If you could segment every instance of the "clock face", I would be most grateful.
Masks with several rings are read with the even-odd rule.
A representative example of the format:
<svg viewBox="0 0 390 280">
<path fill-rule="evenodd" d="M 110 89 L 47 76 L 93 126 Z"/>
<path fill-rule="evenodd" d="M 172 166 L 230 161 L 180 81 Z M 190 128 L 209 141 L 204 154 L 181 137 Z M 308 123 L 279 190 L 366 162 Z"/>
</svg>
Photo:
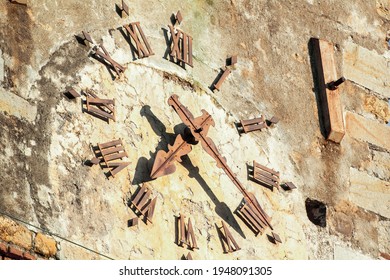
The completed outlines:
<svg viewBox="0 0 390 280">
<path fill-rule="evenodd" d="M 255 184 L 246 182 L 247 171 L 244 163 L 267 158 L 266 154 L 259 146 L 258 139 L 237 134 L 234 124 L 242 110 L 239 99 L 233 105 L 238 87 L 247 89 L 248 85 L 243 79 L 246 66 L 238 61 L 229 71 L 216 91 L 211 89 L 225 74 L 226 58 L 236 53 L 242 47 L 229 45 L 225 39 L 212 38 L 216 45 L 210 45 L 212 31 L 219 29 L 215 24 L 207 25 L 208 33 L 195 12 L 183 11 L 181 25 L 171 22 L 170 13 L 165 11 L 166 17 L 139 20 L 136 16 L 121 18 L 112 11 L 103 11 L 110 15 L 110 25 L 74 31 L 78 38 L 65 37 L 65 31 L 57 36 L 59 48 L 55 50 L 41 70 L 41 77 L 31 89 L 29 96 L 37 101 L 31 110 L 35 112 L 25 129 L 35 132 L 25 144 L 26 183 L 33 177 L 31 185 L 20 186 L 26 193 L 31 190 L 33 203 L 27 208 L 33 213 L 33 221 L 59 235 L 91 249 L 86 251 L 79 246 L 62 241 L 59 257 L 64 259 L 81 258 L 89 259 L 110 257 L 117 259 L 177 259 L 189 252 L 189 248 L 177 246 L 179 214 L 185 215 L 186 227 L 190 217 L 198 249 L 191 254 L 194 259 L 252 259 L 278 257 L 278 251 L 267 254 L 257 248 L 273 248 L 266 236 L 257 237 L 235 213 L 244 196 L 222 169 L 217 167 L 217 161 L 203 149 L 201 140 L 195 145 L 191 144 L 192 151 L 175 164 L 176 172 L 153 180 L 151 173 L 158 151 L 169 151 L 178 135 L 187 135 L 188 127 L 167 102 L 174 93 L 195 117 L 201 116 L 204 109 L 214 120 L 207 133 L 227 165 L 248 190 L 254 194 L 269 215 L 273 216 L 274 193 L 268 193 Z M 143 185 L 150 191 L 149 201 L 157 198 L 152 222 L 135 221 L 138 212 L 130 204 Z M 230 255 L 224 254 L 220 234 L 230 233 L 241 249 Z M 121 139 L 122 149 L 115 152 L 127 154 L 123 157 L 107 160 L 112 154 L 101 155 L 102 150 L 119 148 L 112 144 L 104 149 L 99 146 Z M 71 100 L 62 96 L 46 96 L 47 92 L 63 92 L 71 86 L 81 96 Z M 116 167 L 112 163 L 131 163 L 111 176 Z M 42 12 L 33 8 L 33 14 L 39 19 L 43 18 Z M 178 42 L 186 42 L 177 50 L 174 45 Z M 178 58 L 181 48 L 186 49 L 185 54 Z M 97 164 L 91 166 L 88 162 L 95 158 Z M 278 228 L 278 217 L 272 223 Z M 43 166 L 47 172 L 41 172 L 39 166 Z M 250 59 L 242 56 L 243 62 Z M 45 127 L 40 134 L 39 127 Z M 127 222 L 132 219 L 131 227 Z"/>
</svg>

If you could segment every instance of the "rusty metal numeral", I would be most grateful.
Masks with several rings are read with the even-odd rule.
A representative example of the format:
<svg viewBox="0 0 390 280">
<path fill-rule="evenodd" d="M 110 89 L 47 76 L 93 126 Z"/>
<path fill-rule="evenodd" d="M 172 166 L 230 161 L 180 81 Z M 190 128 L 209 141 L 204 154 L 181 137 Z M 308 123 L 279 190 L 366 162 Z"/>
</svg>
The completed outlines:
<svg viewBox="0 0 390 280">
<path fill-rule="evenodd" d="M 179 236 L 178 240 L 179 246 L 183 246 L 185 244 L 191 249 L 199 249 L 197 245 L 197 244 L 193 228 L 192 223 L 190 218 L 188 218 L 188 222 L 186 226 L 185 221 L 185 216 L 181 213 L 178 219 L 179 221 Z"/>
<path fill-rule="evenodd" d="M 110 171 L 111 176 L 114 177 L 119 172 L 125 168 L 131 163 L 127 162 L 111 162 L 115 160 L 121 159 L 128 156 L 125 150 L 121 139 L 117 139 L 112 141 L 101 144 L 97 144 L 101 155 L 100 157 L 96 157 L 90 160 L 92 164 L 98 164 L 103 161 L 106 165 L 107 168 L 112 168 Z"/>
<path fill-rule="evenodd" d="M 97 95 L 90 91 L 88 93 L 87 91 L 86 102 L 86 111 L 91 114 L 99 117 L 104 119 L 105 120 L 109 121 L 111 118 L 114 122 L 116 118 L 115 113 L 115 100 L 113 99 L 100 99 Z"/>
<path fill-rule="evenodd" d="M 152 221 L 156 204 L 157 198 L 157 197 L 150 199 L 151 192 L 144 184 L 139 190 L 137 194 L 131 202 L 131 205 L 134 206 L 138 213 L 143 215 L 146 219 L 146 223 L 148 221 L 152 223 Z"/>
<path fill-rule="evenodd" d="M 138 58 L 148 57 L 152 55 L 154 55 L 154 53 L 151 48 L 141 27 L 139 22 L 135 22 L 127 25 L 124 25 L 124 27 L 127 31 L 134 42 L 137 50 Z"/>
<path fill-rule="evenodd" d="M 225 67 L 223 70 L 221 77 L 218 79 L 217 83 L 216 83 L 213 85 L 215 89 L 220 90 L 222 84 L 230 73 L 231 73 L 231 70 Z"/>
<path fill-rule="evenodd" d="M 111 58 L 111 57 L 103 45 L 98 45 L 100 46 L 95 46 L 93 49 L 94 54 L 98 57 L 105 60 L 114 70 L 116 73 L 118 77 L 125 71 L 126 67 L 125 67 L 121 65 L 117 62 Z"/>
<path fill-rule="evenodd" d="M 171 25 L 169 25 L 169 27 L 172 39 L 171 53 L 170 54 L 171 56 L 176 58 L 178 62 L 179 61 L 189 65 L 189 66 L 193 67 L 193 61 L 192 46 L 193 38 L 187 34 L 182 31 L 177 29 Z"/>
<path fill-rule="evenodd" d="M 229 253 L 237 251 L 241 249 L 237 243 L 228 229 L 226 224 L 223 220 L 222 222 L 222 226 L 223 232 L 222 237 L 221 235 L 223 242 L 224 240 L 223 247 L 224 253 Z M 225 245 L 226 243 L 227 247 Z"/>
<path fill-rule="evenodd" d="M 253 179 L 258 182 L 264 185 L 268 186 L 272 188 L 275 187 L 279 189 L 280 189 L 279 185 L 280 179 L 280 173 L 274 170 L 262 165 L 258 163 L 254 160 L 253 163 Z"/>
</svg>

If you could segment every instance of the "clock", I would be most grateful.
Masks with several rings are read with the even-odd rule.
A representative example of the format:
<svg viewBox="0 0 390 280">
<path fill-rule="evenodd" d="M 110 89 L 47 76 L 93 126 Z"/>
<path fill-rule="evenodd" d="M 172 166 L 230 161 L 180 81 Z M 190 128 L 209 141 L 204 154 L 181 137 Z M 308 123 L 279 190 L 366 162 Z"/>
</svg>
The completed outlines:
<svg viewBox="0 0 390 280">
<path fill-rule="evenodd" d="M 247 225 L 257 233 L 261 233 L 268 227 L 273 230 L 271 219 L 265 212 L 253 193 L 249 192 L 238 179 L 228 165 L 226 159 L 221 155 L 213 141 L 208 134 L 211 127 L 215 125 L 213 117 L 204 109 L 199 117 L 194 117 L 191 111 L 180 102 L 178 95 L 174 94 L 168 98 L 168 103 L 178 115 L 185 127 L 183 133 L 175 135 L 174 145 L 168 147 L 168 151 L 160 150 L 157 153 L 150 171 L 150 179 L 156 180 L 160 177 L 172 174 L 176 169 L 175 162 L 181 162 L 183 157 L 191 157 L 192 146 L 200 144 L 203 149 L 216 163 L 217 167 L 221 168 L 243 196 L 242 201 L 237 211 Z M 168 25 L 171 37 L 169 48 L 169 54 L 172 61 L 184 69 L 186 65 L 193 67 L 193 37 L 176 27 L 184 19 L 179 11 L 175 17 L 176 23 Z M 90 160 L 92 164 L 99 164 L 104 163 L 106 168 L 110 169 L 108 177 L 113 176 L 126 168 L 129 162 L 121 162 L 122 158 L 127 156 L 120 139 L 106 139 L 107 142 L 99 143 L 97 156 Z M 137 226 L 139 217 L 143 217 L 145 222 L 152 222 L 155 207 L 158 202 L 157 197 L 151 197 L 151 189 L 145 185 L 141 185 L 128 204 L 138 216 L 129 220 L 129 226 Z M 152 48 L 147 39 L 139 22 L 133 22 L 123 26 L 127 33 L 127 38 L 139 60 L 154 55 Z M 109 121 L 116 121 L 116 100 L 104 98 L 95 94 L 86 94 L 86 112 L 91 113 Z M 121 77 L 127 68 L 114 60 L 103 44 L 92 47 L 92 55 L 95 59 L 109 67 L 116 79 Z M 178 245 L 187 244 L 189 249 L 197 249 L 194 227 L 190 217 L 186 223 L 184 214 L 180 213 L 178 219 Z M 230 232 L 226 223 L 222 219 L 222 227 L 218 227 L 218 234 L 226 243 L 225 252 L 234 252 L 241 249 Z M 219 91 L 223 82 L 231 72 L 228 68 L 224 68 L 223 73 L 215 81 L 214 86 Z M 93 44 L 93 40 L 87 32 L 83 31 L 84 42 L 88 42 Z M 237 63 L 237 56 L 232 56 L 231 65 Z"/>
</svg>

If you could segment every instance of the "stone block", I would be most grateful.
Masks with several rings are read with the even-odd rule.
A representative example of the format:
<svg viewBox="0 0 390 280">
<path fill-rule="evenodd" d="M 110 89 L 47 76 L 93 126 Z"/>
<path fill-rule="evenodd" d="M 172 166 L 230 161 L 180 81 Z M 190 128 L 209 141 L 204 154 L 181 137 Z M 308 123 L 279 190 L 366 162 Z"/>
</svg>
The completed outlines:
<svg viewBox="0 0 390 280">
<path fill-rule="evenodd" d="M 379 54 L 374 51 L 371 51 L 351 42 L 348 42 L 345 47 L 343 57 L 344 72 L 343 73 L 346 78 L 371 90 L 376 92 L 386 98 L 390 98 L 390 60 Z"/>
<path fill-rule="evenodd" d="M 7 218 L 0 216 L 0 239 L 6 242 L 9 242 L 27 250 L 30 250 L 32 247 L 32 233 L 26 228 Z"/>
<path fill-rule="evenodd" d="M 338 245 L 335 245 L 334 250 L 334 259 L 337 260 L 371 260 L 372 258 L 350 248 L 346 247 L 342 247 Z"/>
<path fill-rule="evenodd" d="M 346 132 L 352 137 L 358 140 L 370 143 L 383 148 L 390 151 L 390 127 L 372 120 L 367 119 L 359 115 L 347 111 L 346 118 Z"/>
<path fill-rule="evenodd" d="M 35 238 L 35 246 L 34 250 L 38 253 L 48 257 L 54 257 L 57 252 L 57 250 L 56 241 L 52 238 L 41 233 L 38 233 Z"/>
<path fill-rule="evenodd" d="M 373 212 L 383 216 L 390 219 L 390 182 L 384 181 L 379 179 L 375 177 L 369 176 L 367 173 L 356 170 L 358 169 L 350 168 L 350 200 L 357 205 L 365 209 Z"/>
</svg>

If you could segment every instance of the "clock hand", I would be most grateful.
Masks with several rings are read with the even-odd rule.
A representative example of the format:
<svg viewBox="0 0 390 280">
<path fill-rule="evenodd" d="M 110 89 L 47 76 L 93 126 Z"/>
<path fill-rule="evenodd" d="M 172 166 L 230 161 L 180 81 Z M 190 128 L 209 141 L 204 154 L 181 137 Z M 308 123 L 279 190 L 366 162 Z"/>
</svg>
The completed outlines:
<svg viewBox="0 0 390 280">
<path fill-rule="evenodd" d="M 191 145 L 184 141 L 181 135 L 178 134 L 173 145 L 174 146 L 168 145 L 168 153 L 163 150 L 158 151 L 153 165 L 152 171 L 150 175 L 152 179 L 166 175 L 174 173 L 176 169 L 174 162 L 177 161 L 181 162 L 181 157 L 189 153 L 192 149 Z"/>
<path fill-rule="evenodd" d="M 168 100 L 168 104 L 172 106 L 183 122 L 186 125 L 190 128 L 191 132 L 196 140 L 201 142 L 203 148 L 211 157 L 215 159 L 217 163 L 217 167 L 222 168 L 227 175 L 244 196 L 244 200 L 252 210 L 255 215 L 261 220 L 264 225 L 268 225 L 273 230 L 269 217 L 260 206 L 254 195 L 248 192 L 234 174 L 227 164 L 225 158 L 221 156 L 211 138 L 207 137 L 208 130 L 210 126 L 215 124 L 213 119 L 207 111 L 202 110 L 203 115 L 195 119 L 190 111 L 183 105 L 180 102 L 177 95 L 172 95 Z"/>
<path fill-rule="evenodd" d="M 214 158 L 217 164 L 217 167 L 222 168 L 226 174 L 244 196 L 245 201 L 248 205 L 263 223 L 267 225 L 273 230 L 273 228 L 270 222 L 270 218 L 264 211 L 261 207 L 253 194 L 247 191 L 229 167 L 226 162 L 226 158 L 222 157 L 218 151 L 214 143 L 211 138 L 202 136 L 202 132 L 199 134 L 201 139 L 201 143 L 204 150 L 213 158 Z"/>
<path fill-rule="evenodd" d="M 206 111 L 202 109 L 202 115 L 196 118 L 194 118 L 193 114 L 183 105 L 180 102 L 177 95 L 172 95 L 168 100 L 168 104 L 173 107 L 173 108 L 179 116 L 183 123 L 190 128 L 192 134 L 198 142 L 200 138 L 196 136 L 200 131 L 204 131 L 206 135 L 210 126 L 214 126 L 215 124 L 213 119 L 211 115 Z"/>
</svg>

